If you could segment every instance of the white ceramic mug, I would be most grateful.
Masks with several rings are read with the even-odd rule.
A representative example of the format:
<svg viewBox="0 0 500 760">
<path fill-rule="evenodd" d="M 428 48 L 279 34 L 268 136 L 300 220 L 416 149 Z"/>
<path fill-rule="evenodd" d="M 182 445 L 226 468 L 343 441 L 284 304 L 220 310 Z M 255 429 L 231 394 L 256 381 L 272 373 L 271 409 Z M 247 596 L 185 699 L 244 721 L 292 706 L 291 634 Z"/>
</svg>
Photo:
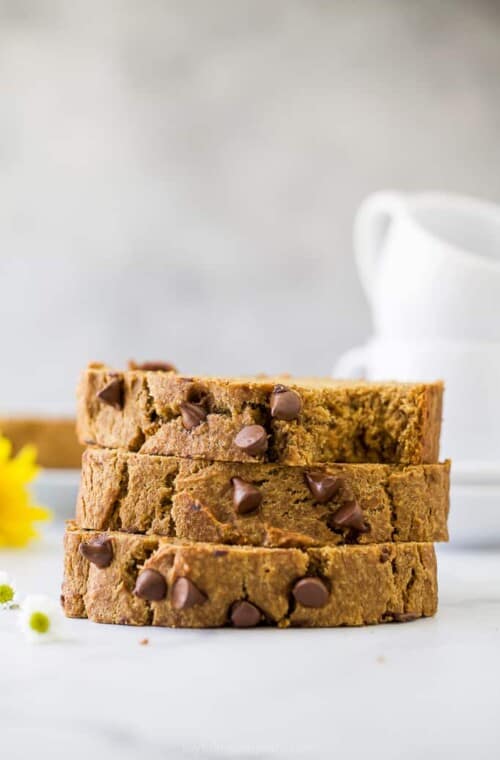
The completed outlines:
<svg viewBox="0 0 500 760">
<path fill-rule="evenodd" d="M 445 381 L 444 418 L 441 451 L 443 455 L 460 461 L 500 463 L 500 343 L 474 343 L 437 341 L 429 342 L 390 341 L 376 338 L 365 345 L 350 350 L 339 359 L 333 371 L 333 376 L 341 378 L 364 378 L 369 380 L 430 381 L 441 379 Z"/>
<path fill-rule="evenodd" d="M 436 193 L 409 195 L 392 192 L 379 192 L 367 198 L 359 209 L 354 225 L 354 240 L 358 271 L 372 309 L 375 335 L 393 339 L 435 339 L 500 341 L 500 206 L 470 198 Z"/>
</svg>

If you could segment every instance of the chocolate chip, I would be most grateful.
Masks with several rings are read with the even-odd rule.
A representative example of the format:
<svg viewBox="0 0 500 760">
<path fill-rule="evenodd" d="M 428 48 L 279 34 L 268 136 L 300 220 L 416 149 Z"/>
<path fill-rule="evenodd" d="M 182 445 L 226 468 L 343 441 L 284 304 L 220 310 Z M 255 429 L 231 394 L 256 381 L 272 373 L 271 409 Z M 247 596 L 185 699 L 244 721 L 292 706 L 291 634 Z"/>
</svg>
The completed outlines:
<svg viewBox="0 0 500 760">
<path fill-rule="evenodd" d="M 192 581 L 185 577 L 180 577 L 175 582 L 172 588 L 171 600 L 174 609 L 188 609 L 196 605 L 201 604 L 207 601 L 207 597 Z"/>
<path fill-rule="evenodd" d="M 261 491 L 254 485 L 238 477 L 233 477 L 231 481 L 233 486 L 233 502 L 236 512 L 241 515 L 246 514 L 255 510 L 261 505 L 263 498 Z"/>
<path fill-rule="evenodd" d="M 79 546 L 79 551 L 82 556 L 100 569 L 103 569 L 107 567 L 111 564 L 114 555 L 112 542 L 109 538 L 103 537 L 99 537 L 87 543 L 81 543 Z"/>
<path fill-rule="evenodd" d="M 365 533 L 369 531 L 369 528 L 365 522 L 363 512 L 357 501 L 353 500 L 349 500 L 344 502 L 335 512 L 332 518 L 333 523 L 336 527 L 343 528 L 351 528 L 360 533 Z"/>
<path fill-rule="evenodd" d="M 118 377 L 113 379 L 101 390 L 97 392 L 96 397 L 102 402 L 119 410 L 123 409 L 123 380 Z"/>
<path fill-rule="evenodd" d="M 213 551 L 212 554 L 215 557 L 222 557 L 227 555 L 228 553 L 228 551 L 227 550 L 217 549 Z"/>
<path fill-rule="evenodd" d="M 259 609 L 251 603 L 247 601 L 237 601 L 233 606 L 231 610 L 231 621 L 234 627 L 241 628 L 256 627 L 261 620 L 262 615 Z"/>
<path fill-rule="evenodd" d="M 180 410 L 182 419 L 182 423 L 185 429 L 190 430 L 196 427 L 207 419 L 207 412 L 201 405 L 189 402 L 184 402 L 180 404 Z"/>
<path fill-rule="evenodd" d="M 419 615 L 409 612 L 407 613 L 394 613 L 393 618 L 394 622 L 402 623 L 411 622 L 419 618 Z"/>
<path fill-rule="evenodd" d="M 169 363 L 160 361 L 152 362 L 145 362 L 141 364 L 137 364 L 133 361 L 129 361 L 129 367 L 131 370 L 150 371 L 177 372 L 175 366 Z"/>
<path fill-rule="evenodd" d="M 155 570 L 147 569 L 141 572 L 138 576 L 134 590 L 134 594 L 140 598 L 149 601 L 159 601 L 165 598 L 167 591 L 167 584 L 165 579 L 162 574 Z"/>
<path fill-rule="evenodd" d="M 236 436 L 234 440 L 235 445 L 243 451 L 251 456 L 258 456 L 264 454 L 268 448 L 267 431 L 260 425 L 250 425 L 244 427 Z"/>
<path fill-rule="evenodd" d="M 332 499 L 339 491 L 343 483 L 342 478 L 334 476 L 321 471 L 304 472 L 306 483 L 312 495 L 318 503 L 325 503 Z"/>
<path fill-rule="evenodd" d="M 299 416 L 302 406 L 302 402 L 300 396 L 294 391 L 283 385 L 276 385 L 274 388 L 270 398 L 270 406 L 271 416 L 279 420 L 290 421 L 295 419 Z"/>
<path fill-rule="evenodd" d="M 382 564 L 383 563 L 387 562 L 391 557 L 392 553 L 391 548 L 387 546 L 386 546 L 381 549 L 381 551 L 379 556 L 379 560 Z"/>
<path fill-rule="evenodd" d="M 329 592 L 327 586 L 321 579 L 314 577 L 306 577 L 296 582 L 293 588 L 292 592 L 297 602 L 306 607 L 317 608 L 323 607 L 327 603 L 329 596 Z"/>
</svg>

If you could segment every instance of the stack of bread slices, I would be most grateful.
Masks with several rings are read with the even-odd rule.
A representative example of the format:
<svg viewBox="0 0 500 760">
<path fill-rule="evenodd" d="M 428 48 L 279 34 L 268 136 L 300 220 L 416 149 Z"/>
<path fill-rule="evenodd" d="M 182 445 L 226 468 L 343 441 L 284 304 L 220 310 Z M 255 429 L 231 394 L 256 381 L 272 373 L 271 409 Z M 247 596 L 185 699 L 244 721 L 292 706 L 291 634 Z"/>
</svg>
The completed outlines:
<svg viewBox="0 0 500 760">
<path fill-rule="evenodd" d="M 78 434 L 86 446 L 75 521 L 68 525 L 65 538 L 65 572 L 62 601 L 66 615 L 107 623 L 177 627 L 332 626 L 403 622 L 435 614 L 437 603 L 436 563 L 433 542 L 446 540 L 449 499 L 449 462 L 438 463 L 443 386 L 439 383 L 418 384 L 347 382 L 324 379 L 186 377 L 165 363 L 147 363 L 121 372 L 93 363 L 84 373 L 78 391 Z"/>
</svg>

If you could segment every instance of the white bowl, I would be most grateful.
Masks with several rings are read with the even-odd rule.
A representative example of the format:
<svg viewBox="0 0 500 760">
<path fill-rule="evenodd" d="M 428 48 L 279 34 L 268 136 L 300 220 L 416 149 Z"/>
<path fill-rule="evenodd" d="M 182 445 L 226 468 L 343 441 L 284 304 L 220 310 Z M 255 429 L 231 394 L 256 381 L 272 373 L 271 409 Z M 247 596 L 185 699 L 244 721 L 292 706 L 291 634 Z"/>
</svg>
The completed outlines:
<svg viewBox="0 0 500 760">
<path fill-rule="evenodd" d="M 56 517 L 60 519 L 69 519 L 74 516 L 77 496 L 80 478 L 80 470 L 74 469 L 44 469 L 37 478 L 32 487 L 32 491 L 38 503 L 51 509 Z"/>
<path fill-rule="evenodd" d="M 451 469 L 451 505 L 449 519 L 450 541 L 452 545 L 476 547 L 500 547 L 500 466 L 493 463 L 469 462 L 453 462 Z"/>
</svg>

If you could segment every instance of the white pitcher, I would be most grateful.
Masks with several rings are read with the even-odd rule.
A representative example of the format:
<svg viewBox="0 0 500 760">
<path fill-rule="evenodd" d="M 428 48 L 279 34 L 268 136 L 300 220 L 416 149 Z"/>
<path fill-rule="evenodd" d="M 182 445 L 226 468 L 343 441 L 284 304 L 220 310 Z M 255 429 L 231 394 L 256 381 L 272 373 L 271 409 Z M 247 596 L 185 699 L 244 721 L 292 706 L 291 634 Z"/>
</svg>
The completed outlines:
<svg viewBox="0 0 500 760">
<path fill-rule="evenodd" d="M 361 206 L 355 221 L 354 239 L 359 275 L 372 308 L 375 335 L 386 339 L 432 339 L 500 341 L 500 206 L 472 198 L 436 193 L 409 195 L 393 192 L 379 192 L 367 198 Z"/>
</svg>

